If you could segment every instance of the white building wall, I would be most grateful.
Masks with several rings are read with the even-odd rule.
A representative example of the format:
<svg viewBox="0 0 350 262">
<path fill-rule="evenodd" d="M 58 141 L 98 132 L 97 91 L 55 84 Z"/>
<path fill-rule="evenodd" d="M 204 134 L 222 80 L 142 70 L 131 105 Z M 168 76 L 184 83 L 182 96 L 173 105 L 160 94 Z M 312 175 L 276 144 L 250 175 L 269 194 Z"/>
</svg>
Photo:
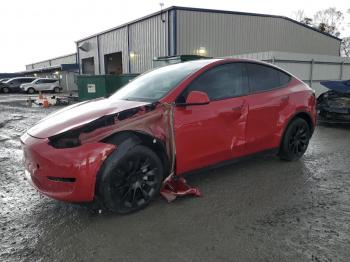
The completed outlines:
<svg viewBox="0 0 350 262">
<path fill-rule="evenodd" d="M 93 57 L 94 59 L 95 74 L 100 74 L 99 65 L 98 43 L 98 38 L 99 37 L 95 36 L 78 43 L 78 48 L 77 53 L 78 51 L 78 55 L 80 67 L 81 70 L 82 60 L 83 59 Z M 82 50 L 79 48 L 80 44 L 85 44 L 87 49 L 88 50 Z"/>
<path fill-rule="evenodd" d="M 105 55 L 117 52 L 122 52 L 122 57 L 123 73 L 128 73 L 128 58 L 129 60 L 128 50 L 127 27 L 123 27 L 123 28 L 118 29 L 98 36 L 99 46 L 99 52 L 100 62 L 101 74 L 105 74 L 105 64 L 104 57 Z"/>
<path fill-rule="evenodd" d="M 316 91 L 316 95 L 318 95 L 327 90 L 327 89 L 320 84 L 320 81 L 329 80 L 346 80 L 350 79 L 350 58 L 337 56 L 336 56 L 305 54 L 284 52 L 280 52 L 268 51 L 270 52 L 251 53 L 232 56 L 230 57 L 242 58 L 255 59 L 272 63 L 291 73 L 311 86 Z"/>
</svg>

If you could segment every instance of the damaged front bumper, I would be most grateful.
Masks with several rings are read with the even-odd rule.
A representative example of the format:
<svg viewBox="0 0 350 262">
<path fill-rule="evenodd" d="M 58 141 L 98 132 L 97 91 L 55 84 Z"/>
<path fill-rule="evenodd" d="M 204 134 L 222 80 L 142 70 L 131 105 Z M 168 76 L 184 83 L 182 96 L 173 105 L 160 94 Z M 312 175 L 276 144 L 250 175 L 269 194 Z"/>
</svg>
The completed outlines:
<svg viewBox="0 0 350 262">
<path fill-rule="evenodd" d="M 38 191 L 47 196 L 59 200 L 73 202 L 91 202 L 94 198 L 96 175 L 103 162 L 115 148 L 115 145 L 100 143 L 90 143 L 84 144 L 78 147 L 59 149 L 53 147 L 48 144 L 48 139 L 40 139 L 24 134 L 21 139 L 24 154 L 25 172 L 26 176 L 29 181 Z"/>
</svg>

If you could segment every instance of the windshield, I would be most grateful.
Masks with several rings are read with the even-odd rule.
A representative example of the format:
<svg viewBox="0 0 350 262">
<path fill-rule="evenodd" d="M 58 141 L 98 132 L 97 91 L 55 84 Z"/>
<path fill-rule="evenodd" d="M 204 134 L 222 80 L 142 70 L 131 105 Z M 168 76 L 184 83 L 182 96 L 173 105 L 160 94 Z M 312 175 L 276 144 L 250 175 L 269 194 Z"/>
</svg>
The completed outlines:
<svg viewBox="0 0 350 262">
<path fill-rule="evenodd" d="M 171 90 L 175 87 L 181 82 L 188 76 L 194 72 L 198 70 L 207 64 L 213 62 L 213 60 L 197 60 L 188 62 L 171 65 L 158 68 L 141 75 L 126 85 L 111 96 L 110 99 L 128 100 L 137 101 L 146 101 L 152 102 L 157 101 L 162 98 Z"/>
</svg>

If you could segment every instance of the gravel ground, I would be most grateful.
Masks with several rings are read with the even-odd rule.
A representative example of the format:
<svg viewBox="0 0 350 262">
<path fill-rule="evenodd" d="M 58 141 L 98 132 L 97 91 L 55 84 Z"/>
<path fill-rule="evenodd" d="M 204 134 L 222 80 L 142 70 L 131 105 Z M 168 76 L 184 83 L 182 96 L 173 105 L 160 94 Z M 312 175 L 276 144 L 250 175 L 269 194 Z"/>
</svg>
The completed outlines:
<svg viewBox="0 0 350 262">
<path fill-rule="evenodd" d="M 97 214 L 82 206 L 59 202 L 40 196 L 23 178 L 22 156 L 19 138 L 22 133 L 40 119 L 57 108 L 46 109 L 25 107 L 24 95 L 0 95 L 0 261 L 219 261 L 350 261 L 350 128 L 321 126 L 317 127 L 306 155 L 298 162 L 283 162 L 274 157 L 255 158 L 227 167 L 201 173 L 188 178 L 189 182 L 200 187 L 204 197 L 198 198 L 183 198 L 169 204 L 159 197 L 151 206 L 140 212 L 125 216 L 104 213 Z"/>
</svg>

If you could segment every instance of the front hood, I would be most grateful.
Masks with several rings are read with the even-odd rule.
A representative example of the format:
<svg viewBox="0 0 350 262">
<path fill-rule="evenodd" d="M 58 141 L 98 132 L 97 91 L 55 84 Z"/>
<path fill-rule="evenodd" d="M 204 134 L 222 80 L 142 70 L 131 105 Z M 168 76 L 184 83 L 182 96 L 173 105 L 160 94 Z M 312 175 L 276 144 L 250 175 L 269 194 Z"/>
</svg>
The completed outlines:
<svg viewBox="0 0 350 262">
<path fill-rule="evenodd" d="M 30 135 L 37 138 L 47 138 L 64 132 L 77 127 L 84 125 L 106 115 L 109 115 L 121 112 L 125 110 L 151 104 L 148 102 L 143 102 L 120 100 L 115 100 L 102 98 L 78 103 L 64 108 L 48 116 L 40 121 L 26 132 Z"/>
</svg>

